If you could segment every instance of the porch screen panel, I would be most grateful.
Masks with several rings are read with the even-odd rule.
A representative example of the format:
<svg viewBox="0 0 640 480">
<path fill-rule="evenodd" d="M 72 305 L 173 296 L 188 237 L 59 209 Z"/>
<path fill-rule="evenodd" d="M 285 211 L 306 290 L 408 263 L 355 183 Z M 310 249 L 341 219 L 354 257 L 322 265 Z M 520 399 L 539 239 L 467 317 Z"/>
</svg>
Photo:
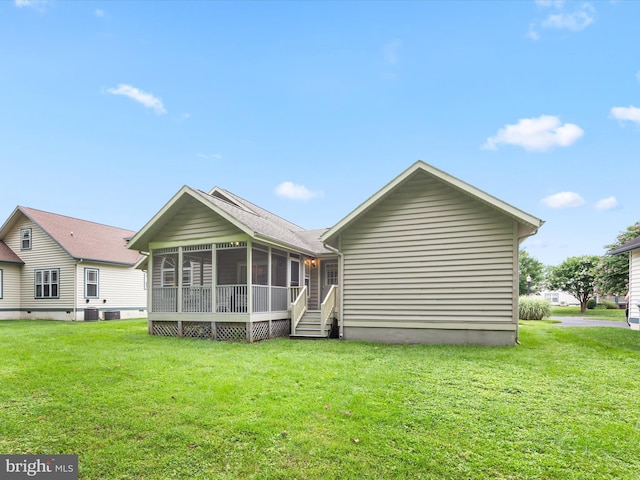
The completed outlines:
<svg viewBox="0 0 640 480">
<path fill-rule="evenodd" d="M 212 312 L 212 283 L 213 279 L 212 268 L 212 249 L 211 245 L 199 245 L 197 246 L 189 246 L 183 248 L 183 265 L 182 308 L 182 312 L 207 313 Z"/>
<path fill-rule="evenodd" d="M 287 261 L 286 252 L 273 249 L 271 257 L 271 311 L 286 311 L 288 306 L 287 289 Z"/>
<path fill-rule="evenodd" d="M 153 266 L 152 291 L 152 312 L 177 312 L 177 301 L 178 257 L 178 248 L 166 248 L 152 251 Z"/>
<path fill-rule="evenodd" d="M 268 275 L 269 269 L 269 259 L 268 248 L 258 244 L 254 244 L 252 251 L 252 266 L 251 270 L 252 274 L 252 312 L 267 312 L 269 309 L 269 301 L 268 297 L 269 293 L 269 279 Z"/>
<path fill-rule="evenodd" d="M 246 242 L 231 242 L 216 245 L 216 301 L 215 312 L 239 313 L 243 313 L 247 312 L 247 268 L 246 264 L 247 256 L 247 246 Z"/>
</svg>

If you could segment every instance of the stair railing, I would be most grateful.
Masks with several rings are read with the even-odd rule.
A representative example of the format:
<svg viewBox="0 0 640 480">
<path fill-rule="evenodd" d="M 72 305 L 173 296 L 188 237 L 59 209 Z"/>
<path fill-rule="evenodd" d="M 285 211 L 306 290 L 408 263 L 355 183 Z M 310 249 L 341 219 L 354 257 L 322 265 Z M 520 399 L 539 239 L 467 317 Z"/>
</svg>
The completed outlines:
<svg viewBox="0 0 640 480">
<path fill-rule="evenodd" d="M 307 287 L 303 286 L 300 290 L 296 298 L 291 304 L 291 318 L 292 326 L 291 331 L 293 335 L 295 335 L 298 324 L 302 318 L 307 309 Z"/>
<path fill-rule="evenodd" d="M 337 305 L 338 293 L 338 285 L 331 285 L 330 289 L 321 305 L 321 331 L 320 329 L 322 335 L 325 335 L 325 331 L 326 327 L 328 321 L 333 318 Z"/>
</svg>

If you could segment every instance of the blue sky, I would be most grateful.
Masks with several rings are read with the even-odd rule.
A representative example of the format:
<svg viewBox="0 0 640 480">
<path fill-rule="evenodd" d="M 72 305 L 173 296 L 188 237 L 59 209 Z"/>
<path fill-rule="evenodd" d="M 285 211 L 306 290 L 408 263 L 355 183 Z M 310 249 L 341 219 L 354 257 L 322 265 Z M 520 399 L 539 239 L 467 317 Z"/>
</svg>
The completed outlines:
<svg viewBox="0 0 640 480">
<path fill-rule="evenodd" d="M 640 27 L 640 2 L 501 1 L 401 2 L 103 2 L 14 0 L 0 2 L 0 157 L 1 171 L 0 217 L 6 219 L 18 204 L 138 231 L 184 184 L 207 191 L 214 186 L 225 188 L 306 228 L 330 227 L 419 158 L 547 222 L 523 247 L 545 264 L 558 264 L 568 256 L 605 253 L 603 246 L 640 218 Z"/>
</svg>

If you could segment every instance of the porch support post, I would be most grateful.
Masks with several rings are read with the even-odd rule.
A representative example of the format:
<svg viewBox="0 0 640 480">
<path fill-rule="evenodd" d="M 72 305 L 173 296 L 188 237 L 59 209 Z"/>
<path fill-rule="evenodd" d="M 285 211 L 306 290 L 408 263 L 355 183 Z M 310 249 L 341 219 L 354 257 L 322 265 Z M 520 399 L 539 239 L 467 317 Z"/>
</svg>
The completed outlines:
<svg viewBox="0 0 640 480">
<path fill-rule="evenodd" d="M 182 313 L 182 281 L 183 259 L 183 248 L 178 246 L 178 255 L 176 269 L 176 273 L 177 297 L 177 312 Z M 179 324 L 181 329 L 181 322 L 180 324 Z M 180 334 L 181 337 L 181 331 Z"/>
<path fill-rule="evenodd" d="M 211 295 L 212 315 L 216 316 L 215 315 L 217 311 L 216 300 L 217 278 L 217 243 L 212 243 L 212 278 L 212 290 Z M 214 326 L 212 323 L 212 329 Z"/>
<path fill-rule="evenodd" d="M 149 250 L 149 257 L 147 265 L 147 305 L 148 327 L 148 334 L 151 335 L 152 333 L 152 323 L 153 301 L 152 303 L 153 295 L 153 290 L 154 286 L 153 277 L 153 268 L 154 254 L 153 250 Z"/>
<path fill-rule="evenodd" d="M 247 326 L 247 330 L 246 334 L 248 343 L 253 343 L 252 325 L 251 321 L 252 313 L 252 274 L 253 270 L 252 259 L 252 241 L 248 239 L 247 244 L 247 309 L 248 317 Z"/>
</svg>

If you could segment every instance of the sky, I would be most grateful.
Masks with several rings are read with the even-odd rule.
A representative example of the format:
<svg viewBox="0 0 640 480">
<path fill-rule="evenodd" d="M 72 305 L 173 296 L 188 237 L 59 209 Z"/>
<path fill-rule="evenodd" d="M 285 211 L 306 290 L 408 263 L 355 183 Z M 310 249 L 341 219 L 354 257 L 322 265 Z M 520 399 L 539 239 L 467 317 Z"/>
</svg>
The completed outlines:
<svg viewBox="0 0 640 480">
<path fill-rule="evenodd" d="M 303 227 L 330 227 L 419 159 L 545 221 L 538 233 L 521 246 L 545 265 L 556 265 L 572 255 L 602 255 L 620 232 L 640 220 L 640 1 L 400 1 L 236 2 L 4 0 L 0 8 L 0 223 L 20 205 L 138 231 L 185 185 L 207 191 L 218 185 Z"/>
</svg>

